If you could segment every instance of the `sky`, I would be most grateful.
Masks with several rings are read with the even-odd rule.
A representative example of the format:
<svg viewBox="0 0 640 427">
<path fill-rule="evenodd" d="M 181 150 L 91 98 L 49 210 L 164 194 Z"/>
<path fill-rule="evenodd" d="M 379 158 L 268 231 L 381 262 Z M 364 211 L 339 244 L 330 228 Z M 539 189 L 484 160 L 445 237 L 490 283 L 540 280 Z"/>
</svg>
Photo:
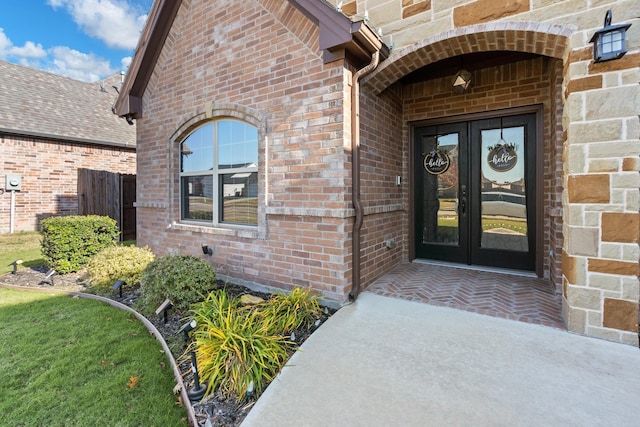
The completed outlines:
<svg viewBox="0 0 640 427">
<path fill-rule="evenodd" d="M 0 0 L 0 60 L 18 64 L 50 72 L 83 81 L 94 82 L 127 69 L 130 63 L 153 0 Z"/>
</svg>

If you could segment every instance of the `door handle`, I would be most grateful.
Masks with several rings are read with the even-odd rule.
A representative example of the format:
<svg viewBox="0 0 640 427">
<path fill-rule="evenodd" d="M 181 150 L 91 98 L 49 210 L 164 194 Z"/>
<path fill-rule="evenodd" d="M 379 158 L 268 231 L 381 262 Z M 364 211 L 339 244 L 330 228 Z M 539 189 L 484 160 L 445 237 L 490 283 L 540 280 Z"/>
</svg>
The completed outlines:
<svg viewBox="0 0 640 427">
<path fill-rule="evenodd" d="M 463 215 L 467 214 L 466 213 L 466 204 L 467 188 L 465 184 L 461 185 L 461 190 L 460 207 L 460 213 Z"/>
</svg>

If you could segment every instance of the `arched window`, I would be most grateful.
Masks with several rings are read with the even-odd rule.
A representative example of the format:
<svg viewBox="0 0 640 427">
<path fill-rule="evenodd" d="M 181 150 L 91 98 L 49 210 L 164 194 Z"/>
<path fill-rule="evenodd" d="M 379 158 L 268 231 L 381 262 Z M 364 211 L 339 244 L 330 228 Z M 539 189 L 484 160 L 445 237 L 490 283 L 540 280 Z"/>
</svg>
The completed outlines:
<svg viewBox="0 0 640 427">
<path fill-rule="evenodd" d="M 220 119 L 207 123 L 193 131 L 180 145 L 180 158 L 181 220 L 203 222 L 213 225 L 222 223 L 256 225 L 258 221 L 258 132 L 256 127 L 235 119 Z"/>
</svg>

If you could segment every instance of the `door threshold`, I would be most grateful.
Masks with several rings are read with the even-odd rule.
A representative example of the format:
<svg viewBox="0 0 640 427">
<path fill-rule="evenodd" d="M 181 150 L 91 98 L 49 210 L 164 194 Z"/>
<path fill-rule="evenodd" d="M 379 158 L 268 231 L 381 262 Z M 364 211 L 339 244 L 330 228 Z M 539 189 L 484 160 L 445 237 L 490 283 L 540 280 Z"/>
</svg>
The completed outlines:
<svg viewBox="0 0 640 427">
<path fill-rule="evenodd" d="M 493 267 L 461 264 L 457 263 L 417 258 L 411 262 L 415 263 L 446 267 L 477 271 L 489 272 L 501 274 L 515 275 L 530 278 L 538 278 L 537 274 L 534 272 Z"/>
</svg>

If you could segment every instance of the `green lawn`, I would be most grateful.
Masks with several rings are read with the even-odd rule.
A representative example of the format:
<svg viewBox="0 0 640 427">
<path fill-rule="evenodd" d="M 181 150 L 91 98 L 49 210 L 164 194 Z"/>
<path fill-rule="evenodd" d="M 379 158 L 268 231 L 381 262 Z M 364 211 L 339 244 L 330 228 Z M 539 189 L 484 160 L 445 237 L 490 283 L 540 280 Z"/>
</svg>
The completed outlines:
<svg viewBox="0 0 640 427">
<path fill-rule="evenodd" d="M 159 343 L 133 315 L 100 302 L 66 296 L 0 289 L 0 379 L 0 411 L 3 426 L 174 426 L 187 425 L 185 409 L 176 404 L 178 398 L 172 392 L 175 382 L 170 364 Z"/>
<path fill-rule="evenodd" d="M 21 232 L 17 233 L 0 235 L 0 275 L 12 271 L 13 266 L 10 264 L 19 259 L 24 261 L 20 268 L 42 265 L 45 264 L 40 251 L 41 237 L 38 232 Z"/>
</svg>

